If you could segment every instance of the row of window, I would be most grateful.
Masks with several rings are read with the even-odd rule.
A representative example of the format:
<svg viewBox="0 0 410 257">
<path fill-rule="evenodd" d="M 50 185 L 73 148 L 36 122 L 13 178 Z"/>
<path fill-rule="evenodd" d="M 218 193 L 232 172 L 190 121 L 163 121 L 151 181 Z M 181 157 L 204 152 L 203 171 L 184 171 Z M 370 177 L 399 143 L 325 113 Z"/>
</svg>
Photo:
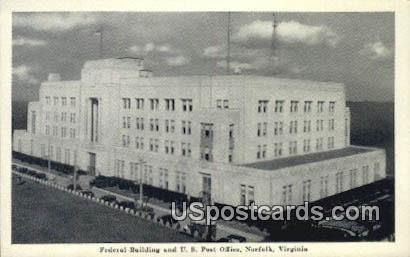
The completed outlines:
<svg viewBox="0 0 410 257">
<path fill-rule="evenodd" d="M 181 122 L 181 133 L 184 135 L 191 135 L 192 132 L 192 128 L 191 130 L 192 125 L 191 121 L 187 121 L 183 120 Z M 175 131 L 175 120 L 165 119 L 164 124 L 164 129 L 166 133 L 174 133 Z M 150 120 L 149 118 L 149 130 L 152 131 L 160 131 L 160 124 L 159 119 L 155 119 L 151 118 Z M 127 129 L 131 129 L 132 127 L 131 117 L 129 116 L 126 116 L 122 117 L 122 128 Z M 144 124 L 144 118 L 140 117 L 136 117 L 135 127 L 138 131 L 139 130 L 143 131 L 145 127 Z"/>
<path fill-rule="evenodd" d="M 45 128 L 45 133 L 48 137 L 49 136 L 51 135 L 55 137 L 68 138 L 66 137 L 72 138 L 76 138 L 76 129 L 74 128 L 69 128 L 69 131 L 68 128 L 66 127 L 61 127 L 60 130 L 58 126 L 54 126 L 46 125 Z M 69 132 L 69 135 L 68 133 Z"/>
<path fill-rule="evenodd" d="M 60 117 L 58 112 L 54 112 L 53 115 L 53 121 L 58 122 L 58 121 L 65 122 L 67 121 L 67 112 L 61 112 L 61 113 Z M 69 113 L 69 122 L 72 123 L 76 123 L 76 113 Z M 51 113 L 48 111 L 47 110 L 45 118 L 47 121 L 50 120 Z"/>
<path fill-rule="evenodd" d="M 261 122 L 257 123 L 257 136 L 260 137 L 267 136 L 268 134 L 268 123 L 266 122 Z M 284 124 L 283 120 L 278 122 L 274 122 L 273 127 L 273 133 L 275 136 L 278 135 L 283 135 L 284 128 Z M 292 120 L 289 124 L 289 134 L 297 134 L 298 132 L 298 121 L 296 120 Z M 303 123 L 303 133 L 307 133 L 311 132 L 311 120 L 304 120 Z M 324 128 L 323 123 L 324 120 L 317 120 L 316 123 L 316 131 L 318 132 L 323 131 Z M 329 119 L 328 122 L 328 131 L 334 131 L 335 127 L 334 123 L 335 125 L 334 119 Z"/>
<path fill-rule="evenodd" d="M 141 163 L 133 162 L 129 162 L 129 174 L 126 174 L 125 161 L 116 159 L 114 165 L 115 176 L 130 179 L 137 181 L 142 180 L 143 183 L 158 187 L 178 191 L 176 192 L 186 193 L 186 172 L 176 171 L 174 173 L 174 188 L 170 188 L 170 171 L 166 168 L 159 167 L 157 171 L 154 170 L 153 166 L 145 164 L 141 166 Z M 154 176 L 154 173 L 157 173 L 157 176 Z M 142 172 L 139 170 L 142 169 Z"/>
<path fill-rule="evenodd" d="M 340 172 L 336 173 L 335 180 L 335 192 L 336 194 L 359 186 L 359 173 L 357 169 L 353 169 L 348 171 L 348 175 L 346 172 Z M 292 201 L 294 184 L 292 184 L 282 186 L 282 199 L 281 201 L 283 205 L 294 204 Z M 319 194 L 320 198 L 324 198 L 329 196 L 329 175 L 325 175 L 320 177 L 320 181 Z M 309 179 L 302 182 L 302 201 L 310 201 L 312 200 L 311 196 L 312 180 Z M 361 181 L 361 185 L 367 184 L 371 182 L 370 173 L 370 165 L 366 165 L 362 167 Z M 380 175 L 380 164 L 375 162 L 374 167 L 374 176 L 373 180 L 378 180 Z M 349 188 L 345 188 L 345 176 L 349 176 Z"/>
<path fill-rule="evenodd" d="M 276 113 L 283 113 L 285 109 L 285 101 L 283 100 L 275 100 L 274 103 L 273 111 Z M 258 103 L 258 107 L 257 109 L 258 113 L 266 113 L 268 112 L 269 100 L 259 100 Z M 300 112 L 299 111 L 299 101 L 294 100 L 290 100 L 289 112 L 294 113 Z M 307 113 L 311 113 L 312 109 L 313 101 L 304 101 L 303 110 L 303 112 Z M 319 113 L 323 113 L 324 111 L 325 101 L 317 101 L 316 104 L 316 112 Z M 333 101 L 328 102 L 328 112 L 333 113 L 335 112 L 335 104 L 337 104 Z"/>
<path fill-rule="evenodd" d="M 61 100 L 61 106 L 66 107 L 68 103 L 68 98 L 66 97 L 59 97 L 56 96 L 52 97 L 53 101 L 53 105 L 56 106 L 60 104 L 60 98 Z M 69 97 L 69 101 L 70 107 L 76 107 L 76 97 Z M 46 105 L 51 105 L 51 97 L 49 96 L 45 96 Z"/>
<path fill-rule="evenodd" d="M 279 157 L 283 156 L 283 151 L 284 153 L 283 145 L 285 145 L 281 142 L 275 142 L 273 146 L 273 156 L 275 157 Z M 258 145 L 257 147 L 256 158 L 259 159 L 263 159 L 267 158 L 267 144 L 262 144 L 264 145 Z M 298 142 L 296 141 L 289 141 L 288 144 L 288 155 L 293 155 L 297 154 L 298 150 Z M 303 142 L 303 153 L 307 153 L 311 152 L 311 139 L 304 139 Z M 320 151 L 324 150 L 324 148 L 323 144 L 324 138 L 322 137 L 316 139 L 316 145 L 315 149 L 316 151 Z M 335 146 L 334 141 L 334 137 L 328 137 L 327 140 L 327 149 L 332 150 Z"/>
<path fill-rule="evenodd" d="M 40 146 L 41 156 L 43 158 L 50 158 L 50 160 L 53 160 L 57 162 L 60 162 L 68 164 L 75 164 L 77 154 L 76 150 L 72 151 L 68 148 L 63 149 L 59 146 L 55 146 L 51 145 L 47 146 L 45 144 L 41 144 Z M 62 153 L 64 153 L 64 158 L 62 157 Z"/>
<path fill-rule="evenodd" d="M 172 155 L 176 153 L 175 147 L 175 141 L 171 140 L 165 140 L 163 146 L 164 148 L 163 153 L 168 154 Z M 182 142 L 180 150 L 181 150 L 181 155 L 184 156 L 190 157 L 192 152 L 191 147 L 191 143 Z M 148 142 L 148 150 L 152 152 L 159 152 L 159 139 L 156 139 L 150 138 Z M 144 137 L 135 137 L 135 148 L 139 150 L 144 150 L 145 148 L 145 142 Z M 125 147 L 130 147 L 131 143 L 131 137 L 128 135 L 122 135 L 122 146 Z"/>
<path fill-rule="evenodd" d="M 143 98 L 135 98 L 135 107 L 132 107 L 132 103 L 131 98 L 122 98 L 122 103 L 123 109 L 130 109 L 134 108 L 139 110 L 143 110 L 144 109 L 145 99 Z M 181 100 L 181 107 L 182 111 L 187 112 L 192 112 L 193 110 L 193 100 L 191 99 L 183 99 L 185 98 L 179 100 Z M 176 103 L 175 99 L 167 98 L 165 99 L 164 100 L 164 110 L 167 111 L 175 111 L 176 109 Z M 148 99 L 149 105 L 149 109 L 152 110 L 159 110 L 160 108 L 160 99 L 158 98 L 150 98 Z"/>
</svg>

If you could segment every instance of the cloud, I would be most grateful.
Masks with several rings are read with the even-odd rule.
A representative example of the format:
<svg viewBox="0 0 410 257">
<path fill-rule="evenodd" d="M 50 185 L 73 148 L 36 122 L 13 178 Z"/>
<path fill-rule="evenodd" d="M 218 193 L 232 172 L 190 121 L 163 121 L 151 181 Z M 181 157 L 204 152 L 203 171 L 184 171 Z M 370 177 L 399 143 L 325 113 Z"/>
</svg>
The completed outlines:
<svg viewBox="0 0 410 257">
<path fill-rule="evenodd" d="M 151 42 L 150 43 L 146 43 L 144 46 L 134 45 L 129 48 L 130 51 L 135 54 L 141 54 L 145 55 L 151 52 L 167 53 L 174 54 L 179 52 L 179 50 L 175 49 L 175 48 L 168 44 L 161 45 L 157 45 Z"/>
<path fill-rule="evenodd" d="M 28 66 L 24 65 L 19 65 L 21 66 L 13 67 L 12 72 L 12 73 L 17 79 L 18 80 L 24 83 L 32 85 L 40 83 L 39 82 L 39 80 L 35 78 L 32 74 L 32 68 Z"/>
<path fill-rule="evenodd" d="M 366 44 L 362 50 L 359 52 L 363 55 L 367 56 L 371 59 L 376 60 L 387 59 L 393 57 L 393 50 L 390 48 L 384 45 L 382 41 L 376 41 L 378 42 L 370 43 Z"/>
<path fill-rule="evenodd" d="M 167 65 L 172 66 L 181 66 L 186 64 L 189 63 L 189 59 L 181 55 L 177 56 L 175 56 L 166 58 L 165 60 Z"/>
<path fill-rule="evenodd" d="M 153 51 L 155 48 L 155 44 L 153 43 L 147 43 L 144 47 L 144 52 L 148 53 L 149 52 Z"/>
<path fill-rule="evenodd" d="M 24 27 L 31 28 L 36 30 L 49 31 L 62 31 L 71 29 L 78 26 L 84 26 L 97 23 L 97 17 L 95 14 L 65 13 L 36 13 L 34 14 L 19 14 L 13 15 L 13 26 L 20 27 Z"/>
<path fill-rule="evenodd" d="M 19 38 L 13 40 L 12 42 L 13 46 L 43 46 L 47 45 L 47 42 L 43 40 L 32 39 L 23 37 L 19 37 Z"/>
<path fill-rule="evenodd" d="M 281 41 L 287 43 L 300 43 L 308 45 L 315 45 L 323 43 L 335 47 L 339 40 L 339 36 L 329 28 L 327 26 L 321 25 L 316 26 L 303 24 L 292 20 L 293 21 L 282 22 L 278 24 L 276 37 Z M 239 29 L 233 36 L 233 41 L 240 44 L 248 44 L 252 45 L 259 44 L 269 45 L 269 42 L 272 38 L 272 32 L 273 30 L 271 21 L 256 20 L 239 28 Z"/>
<path fill-rule="evenodd" d="M 204 49 L 203 54 L 205 57 L 214 58 L 221 58 L 226 56 L 226 51 L 225 47 L 214 45 L 215 46 L 210 46 Z"/>
</svg>

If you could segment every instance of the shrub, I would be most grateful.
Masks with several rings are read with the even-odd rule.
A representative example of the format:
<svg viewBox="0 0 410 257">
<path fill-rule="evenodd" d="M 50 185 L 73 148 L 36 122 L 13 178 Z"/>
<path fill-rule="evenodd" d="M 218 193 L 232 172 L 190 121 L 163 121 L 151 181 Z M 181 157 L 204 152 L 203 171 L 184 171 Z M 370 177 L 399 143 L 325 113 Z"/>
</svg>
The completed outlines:
<svg viewBox="0 0 410 257">
<path fill-rule="evenodd" d="M 74 186 L 75 185 L 71 184 L 67 186 L 67 189 L 72 190 L 74 190 Z M 76 190 L 82 190 L 82 189 L 80 185 L 76 185 Z"/>
</svg>

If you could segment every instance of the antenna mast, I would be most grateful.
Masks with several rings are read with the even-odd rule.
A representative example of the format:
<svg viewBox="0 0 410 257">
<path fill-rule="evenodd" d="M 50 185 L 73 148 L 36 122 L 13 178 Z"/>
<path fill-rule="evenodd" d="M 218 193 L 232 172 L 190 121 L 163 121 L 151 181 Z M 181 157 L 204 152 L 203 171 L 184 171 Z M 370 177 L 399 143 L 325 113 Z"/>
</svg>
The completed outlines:
<svg viewBox="0 0 410 257">
<path fill-rule="evenodd" d="M 271 44 L 272 52 L 272 56 L 275 57 L 276 55 L 276 35 L 277 25 L 277 21 L 275 15 L 275 13 L 273 13 L 272 16 L 272 46 Z"/>
<path fill-rule="evenodd" d="M 231 20 L 231 14 L 232 13 L 228 12 L 228 16 L 227 33 L 227 73 L 229 76 L 230 72 L 230 34 L 231 24 L 230 26 Z"/>
</svg>

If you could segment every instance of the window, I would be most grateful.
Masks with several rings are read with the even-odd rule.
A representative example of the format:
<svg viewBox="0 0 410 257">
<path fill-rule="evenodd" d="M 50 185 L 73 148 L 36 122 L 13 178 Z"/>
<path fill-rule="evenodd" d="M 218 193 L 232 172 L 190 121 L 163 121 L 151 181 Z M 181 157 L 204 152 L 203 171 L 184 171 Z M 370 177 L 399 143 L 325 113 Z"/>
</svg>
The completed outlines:
<svg viewBox="0 0 410 257">
<path fill-rule="evenodd" d="M 305 120 L 304 123 L 303 132 L 306 133 L 310 132 L 311 130 L 311 121 L 309 120 Z"/>
<path fill-rule="evenodd" d="M 122 135 L 122 146 L 125 147 L 129 147 L 130 143 L 130 136 L 128 135 Z"/>
<path fill-rule="evenodd" d="M 54 112 L 53 120 L 57 122 L 59 119 L 58 113 L 56 112 Z"/>
<path fill-rule="evenodd" d="M 201 131 L 202 135 L 200 135 L 206 138 L 210 138 L 213 137 L 213 124 L 206 124 L 205 123 L 201 124 L 202 128 L 201 126 Z"/>
<path fill-rule="evenodd" d="M 59 99 L 58 97 L 53 97 L 53 103 L 54 105 L 58 105 Z"/>
<path fill-rule="evenodd" d="M 293 185 L 291 183 L 290 185 L 286 185 L 282 187 L 282 203 L 283 205 L 287 205 L 292 204 L 292 189 Z"/>
<path fill-rule="evenodd" d="M 206 147 L 202 147 L 204 148 L 201 148 L 201 158 L 202 160 L 211 161 L 213 160 L 213 158 L 210 148 Z"/>
<path fill-rule="evenodd" d="M 350 172 L 350 189 L 352 189 L 356 187 L 357 185 L 357 170 L 356 169 L 348 171 Z"/>
<path fill-rule="evenodd" d="M 48 110 L 46 113 L 46 117 L 45 118 L 46 120 L 50 120 L 50 113 Z"/>
<path fill-rule="evenodd" d="M 62 122 L 66 122 L 67 118 L 67 113 L 66 112 L 62 112 L 61 115 L 61 120 Z"/>
<path fill-rule="evenodd" d="M 340 172 L 336 173 L 336 193 L 339 193 L 343 191 L 343 172 Z"/>
<path fill-rule="evenodd" d="M 320 198 L 324 198 L 328 196 L 328 177 L 327 175 L 325 176 L 321 176 L 320 181 Z"/>
<path fill-rule="evenodd" d="M 165 140 L 164 146 L 164 150 L 166 154 L 174 154 L 175 147 L 175 143 L 176 142 L 172 141 Z"/>
<path fill-rule="evenodd" d="M 275 103 L 275 110 L 274 108 L 275 113 L 281 113 L 283 112 L 283 108 L 284 102 L 283 100 L 276 100 Z"/>
<path fill-rule="evenodd" d="M 176 171 L 176 191 L 183 193 L 187 192 L 186 191 L 186 173 L 178 171 Z"/>
<path fill-rule="evenodd" d="M 31 131 L 34 135 L 36 132 L 36 113 L 35 111 L 31 111 Z"/>
<path fill-rule="evenodd" d="M 377 162 L 375 163 L 374 164 L 374 179 L 375 181 L 380 179 L 381 178 L 380 169 L 380 164 L 381 163 Z"/>
<path fill-rule="evenodd" d="M 274 122 L 274 133 L 275 137 L 277 135 L 282 135 L 283 133 L 283 123 L 282 121 L 280 122 Z"/>
<path fill-rule="evenodd" d="M 137 117 L 136 120 L 136 129 L 139 130 L 144 130 L 144 118 L 140 117 L 142 118 Z M 124 126 L 124 123 L 123 124 Z"/>
<path fill-rule="evenodd" d="M 48 125 L 46 125 L 45 130 L 46 135 L 50 135 L 50 126 Z"/>
<path fill-rule="evenodd" d="M 70 97 L 70 105 L 71 107 L 75 107 L 76 105 L 76 97 Z"/>
<path fill-rule="evenodd" d="M 175 129 L 175 121 L 173 120 L 166 120 L 166 132 L 169 133 L 174 133 Z"/>
<path fill-rule="evenodd" d="M 56 147 L 56 160 L 57 162 L 61 162 L 61 147 Z"/>
<path fill-rule="evenodd" d="M 297 134 L 297 126 L 298 128 L 297 120 L 293 120 L 295 121 L 290 121 L 289 132 L 291 134 Z"/>
<path fill-rule="evenodd" d="M 261 153 L 262 147 L 263 146 L 259 145 L 257 147 L 257 152 L 256 157 L 257 159 L 261 159 Z"/>
<path fill-rule="evenodd" d="M 334 131 L 334 119 L 329 119 L 328 124 L 328 130 L 330 131 Z"/>
<path fill-rule="evenodd" d="M 299 101 L 295 101 L 293 100 L 291 101 L 290 112 L 293 113 L 297 113 L 298 111 L 298 107 Z"/>
<path fill-rule="evenodd" d="M 366 184 L 369 183 L 369 166 L 367 165 L 365 166 L 363 166 L 362 169 L 362 184 Z"/>
<path fill-rule="evenodd" d="M 150 104 L 150 109 L 153 110 L 158 110 L 159 108 L 159 99 L 155 98 L 151 98 L 150 100 L 149 98 Z"/>
<path fill-rule="evenodd" d="M 185 112 L 192 112 L 193 110 L 193 103 L 192 99 L 181 99 L 182 103 L 182 110 Z"/>
<path fill-rule="evenodd" d="M 41 150 L 41 157 L 44 158 L 46 157 L 45 144 L 41 144 L 40 148 Z"/>
<path fill-rule="evenodd" d="M 329 111 L 330 113 L 334 113 L 335 111 L 335 103 L 336 102 L 333 101 L 329 102 Z"/>
<path fill-rule="evenodd" d="M 159 120 L 157 119 L 155 119 L 154 123 L 155 121 L 155 130 L 158 131 L 159 131 Z"/>
<path fill-rule="evenodd" d="M 225 108 L 225 109 L 229 108 L 229 100 L 225 99 L 217 99 L 216 102 L 216 107 L 219 108 Z"/>
<path fill-rule="evenodd" d="M 144 99 L 142 98 L 136 98 L 135 101 L 136 99 L 135 103 L 136 101 L 136 109 L 140 109 L 140 110 L 144 109 Z"/>
<path fill-rule="evenodd" d="M 150 131 L 154 131 L 154 119 L 151 118 L 149 122 L 150 126 Z"/>
<path fill-rule="evenodd" d="M 46 96 L 45 98 L 47 106 L 48 105 L 50 105 L 50 96 Z"/>
<path fill-rule="evenodd" d="M 75 123 L 76 121 L 76 114 L 74 113 L 70 113 L 70 123 Z"/>
<path fill-rule="evenodd" d="M 52 131 L 53 136 L 58 136 L 58 127 L 57 126 L 53 126 Z"/>
<path fill-rule="evenodd" d="M 174 111 L 175 109 L 175 100 L 173 99 L 165 99 L 165 109 L 168 111 Z"/>
<path fill-rule="evenodd" d="M 289 155 L 292 155 L 297 154 L 297 141 L 290 141 L 289 144 Z"/>
<path fill-rule="evenodd" d="M 317 138 L 316 141 L 316 151 L 320 151 L 323 150 L 323 138 Z"/>
<path fill-rule="evenodd" d="M 76 129 L 72 128 L 70 128 L 70 138 L 75 138 L 76 136 Z"/>
<path fill-rule="evenodd" d="M 255 188 L 252 186 L 241 184 L 240 187 L 240 204 L 243 205 L 252 205 L 255 201 Z"/>
<path fill-rule="evenodd" d="M 258 123 L 257 126 L 257 135 L 258 137 L 262 136 L 266 136 L 267 132 L 267 123 L 265 122 L 263 123 Z"/>
<path fill-rule="evenodd" d="M 64 163 L 68 164 L 72 164 L 70 162 L 70 149 L 67 149 L 67 147 L 64 151 Z"/>
<path fill-rule="evenodd" d="M 222 100 L 221 99 L 217 99 L 216 102 L 216 107 L 218 108 L 222 108 Z"/>
<path fill-rule="evenodd" d="M 328 137 L 328 149 L 333 149 L 334 147 L 334 137 Z"/>
<path fill-rule="evenodd" d="M 124 160 L 120 160 L 116 159 L 115 162 L 115 172 L 117 177 L 124 178 L 125 176 L 125 162 Z"/>
<path fill-rule="evenodd" d="M 311 180 L 305 180 L 307 181 L 303 181 L 302 186 L 303 186 L 302 190 L 303 194 L 303 201 L 305 202 L 309 202 L 311 199 Z"/>
<path fill-rule="evenodd" d="M 144 138 L 142 137 L 135 137 L 135 145 L 136 149 L 143 150 L 144 148 Z"/>
<path fill-rule="evenodd" d="M 312 101 L 305 101 L 304 104 L 304 112 L 306 113 L 310 113 L 311 111 L 311 107 Z"/>
<path fill-rule="evenodd" d="M 304 139 L 303 146 L 303 151 L 306 152 L 310 152 L 310 139 Z"/>
<path fill-rule="evenodd" d="M 61 127 L 61 137 L 64 138 L 67 136 L 67 128 L 65 127 Z"/>
<path fill-rule="evenodd" d="M 323 131 L 323 120 L 316 120 L 316 131 Z"/>
<path fill-rule="evenodd" d="M 258 103 L 258 113 L 266 113 L 268 108 L 268 100 L 259 100 Z"/>
<path fill-rule="evenodd" d="M 281 143 L 274 143 L 274 157 L 278 157 L 282 156 L 282 148 L 283 144 Z"/>
<path fill-rule="evenodd" d="M 62 102 L 62 106 L 67 106 L 67 97 L 63 97 L 61 98 Z"/>
<path fill-rule="evenodd" d="M 185 142 L 181 143 L 181 152 L 182 156 L 190 157 L 191 155 L 191 144 L 189 143 L 183 143 Z"/>
<path fill-rule="evenodd" d="M 224 101 L 223 99 L 223 108 L 225 108 L 225 109 L 229 108 L 229 101 L 225 99 Z"/>
<path fill-rule="evenodd" d="M 191 122 L 189 121 L 181 121 L 181 126 L 182 134 L 185 135 L 190 135 L 191 133 Z"/>
<path fill-rule="evenodd" d="M 262 158 L 265 159 L 266 157 L 267 147 L 266 143 L 264 146 L 263 144 L 262 151 Z"/>
<path fill-rule="evenodd" d="M 317 104 L 317 111 L 318 113 L 322 113 L 323 112 L 324 102 L 325 101 L 318 101 Z"/>
<path fill-rule="evenodd" d="M 131 107 L 131 99 L 129 98 L 122 98 L 123 105 L 123 109 L 130 109 Z"/>
</svg>

